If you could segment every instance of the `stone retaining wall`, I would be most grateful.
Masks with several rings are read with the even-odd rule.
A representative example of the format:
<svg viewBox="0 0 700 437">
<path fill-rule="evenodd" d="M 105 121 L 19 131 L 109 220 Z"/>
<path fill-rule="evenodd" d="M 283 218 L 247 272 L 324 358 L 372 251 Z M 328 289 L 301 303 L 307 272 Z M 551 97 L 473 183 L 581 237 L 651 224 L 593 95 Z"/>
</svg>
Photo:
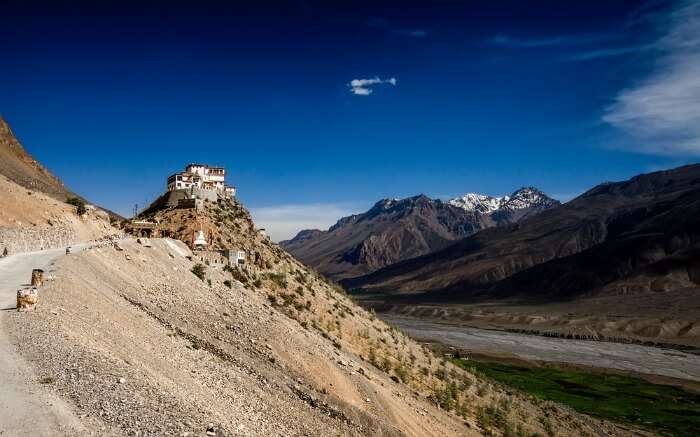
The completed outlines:
<svg viewBox="0 0 700 437">
<path fill-rule="evenodd" d="M 23 227 L 19 228 L 0 227 L 0 253 L 7 247 L 9 254 L 21 252 L 37 251 L 52 248 L 64 247 L 79 242 L 79 238 L 76 232 L 68 227 L 34 228 Z"/>
</svg>

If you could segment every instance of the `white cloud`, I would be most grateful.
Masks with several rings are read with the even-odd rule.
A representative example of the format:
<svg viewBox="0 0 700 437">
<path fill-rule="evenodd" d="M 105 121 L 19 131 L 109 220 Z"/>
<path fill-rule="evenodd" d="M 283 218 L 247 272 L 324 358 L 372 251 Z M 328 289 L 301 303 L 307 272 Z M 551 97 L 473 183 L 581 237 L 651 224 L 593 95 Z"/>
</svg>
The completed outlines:
<svg viewBox="0 0 700 437">
<path fill-rule="evenodd" d="M 635 86 L 620 91 L 603 116 L 603 121 L 618 129 L 628 137 L 625 147 L 632 148 L 639 152 L 662 155 L 700 156 L 700 0 L 683 2 L 667 19 L 665 35 L 655 45 L 661 53 L 654 70 L 649 76 Z"/>
<path fill-rule="evenodd" d="M 374 78 L 364 79 L 354 79 L 347 84 L 351 92 L 356 95 L 369 96 L 373 91 L 372 86 L 380 84 L 389 84 L 393 86 L 397 85 L 397 79 L 394 77 L 387 79 L 381 79 L 375 76 Z"/>
<path fill-rule="evenodd" d="M 361 95 L 365 96 L 369 95 L 373 92 L 371 89 L 363 87 L 352 87 L 351 92 L 357 95 Z"/>
<path fill-rule="evenodd" d="M 257 227 L 265 228 L 273 241 L 279 241 L 292 238 L 302 229 L 320 229 L 324 230 L 336 223 L 338 219 L 352 214 L 358 211 L 357 205 L 347 204 L 300 204 L 296 205 L 283 205 L 254 208 L 250 210 Z"/>
</svg>

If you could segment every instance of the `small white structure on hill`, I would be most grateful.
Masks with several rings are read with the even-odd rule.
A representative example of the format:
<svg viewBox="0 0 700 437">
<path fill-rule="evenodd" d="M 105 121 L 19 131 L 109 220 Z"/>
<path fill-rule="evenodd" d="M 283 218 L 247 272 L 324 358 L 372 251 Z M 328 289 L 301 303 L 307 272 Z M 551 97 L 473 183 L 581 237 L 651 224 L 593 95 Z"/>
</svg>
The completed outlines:
<svg viewBox="0 0 700 437">
<path fill-rule="evenodd" d="M 226 249 L 222 251 L 222 255 L 228 260 L 229 265 L 244 265 L 246 261 L 246 251 L 236 248 L 231 249 Z"/>
<path fill-rule="evenodd" d="M 200 250 L 205 249 L 208 243 L 207 242 L 203 231 L 202 230 L 198 231 L 198 232 L 193 244 L 194 248 Z"/>
<path fill-rule="evenodd" d="M 227 185 L 225 181 L 226 171 L 224 167 L 210 166 L 203 164 L 191 163 L 186 166 L 185 171 L 176 173 L 168 177 L 167 184 L 168 191 L 180 190 L 197 189 L 209 190 L 219 192 L 229 197 L 235 196 L 236 188 L 232 186 Z"/>
</svg>

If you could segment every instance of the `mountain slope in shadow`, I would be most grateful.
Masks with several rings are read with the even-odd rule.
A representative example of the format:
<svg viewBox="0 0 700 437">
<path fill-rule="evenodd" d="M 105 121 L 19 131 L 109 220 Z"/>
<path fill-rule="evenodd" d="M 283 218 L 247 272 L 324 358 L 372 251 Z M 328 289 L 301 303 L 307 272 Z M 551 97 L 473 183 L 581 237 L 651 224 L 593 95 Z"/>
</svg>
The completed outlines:
<svg viewBox="0 0 700 437">
<path fill-rule="evenodd" d="M 458 302 L 479 297 L 523 297 L 527 300 L 564 300 L 591 293 L 626 293 L 694 287 L 700 284 L 699 246 L 700 236 L 700 165 L 691 165 L 671 170 L 640 175 L 623 182 L 601 184 L 567 203 L 512 225 L 484 230 L 441 251 L 392 265 L 360 278 L 344 281 L 347 288 L 390 294 L 423 294 L 423 298 Z"/>
</svg>

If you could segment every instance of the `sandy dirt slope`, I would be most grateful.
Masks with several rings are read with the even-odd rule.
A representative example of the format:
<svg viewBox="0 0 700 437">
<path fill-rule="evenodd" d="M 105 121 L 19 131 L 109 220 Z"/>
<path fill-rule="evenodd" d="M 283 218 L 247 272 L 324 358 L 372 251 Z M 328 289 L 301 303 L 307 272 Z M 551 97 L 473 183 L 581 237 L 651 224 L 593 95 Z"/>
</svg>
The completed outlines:
<svg viewBox="0 0 700 437">
<path fill-rule="evenodd" d="M 94 249 L 83 255 L 62 259 L 56 281 L 45 287 L 37 313 L 12 314 L 16 338 L 24 339 L 18 348 L 33 360 L 41 361 L 40 377 L 53 379 L 55 390 L 72 401 L 87 426 L 112 435 L 151 435 L 184 434 L 203 435 L 208 428 L 225 435 L 437 435 L 475 435 L 453 416 L 433 411 L 428 421 L 419 412 L 435 409 L 380 373 L 359 364 L 357 358 L 338 350 L 318 335 L 311 334 L 267 304 L 264 296 L 237 285 L 230 290 L 219 285 L 211 288 L 188 271 L 193 265 L 160 240 L 150 249 L 131 242 L 122 253 L 110 248 Z"/>
<path fill-rule="evenodd" d="M 16 290 L 28 282 L 33 268 L 48 269 L 53 262 L 64 254 L 63 248 L 46 251 L 14 255 L 0 260 L 0 373 L 2 380 L 0 387 L 0 437 L 19 436 L 80 435 L 86 431 L 70 408 L 53 392 L 38 384 L 36 376 L 23 358 L 18 355 L 7 334 L 5 323 L 10 311 L 14 311 Z"/>
<path fill-rule="evenodd" d="M 0 174 L 0 254 L 6 247 L 10 254 L 65 246 L 77 242 L 96 239 L 115 232 L 111 226 L 108 215 L 98 209 L 90 209 L 84 216 L 78 216 L 74 207 L 40 192 L 29 190 L 16 184 Z"/>
<path fill-rule="evenodd" d="M 243 285 L 234 280 L 229 288 L 222 283 L 232 278 L 228 273 L 209 267 L 203 281 L 190 272 L 194 264 L 163 240 L 152 240 L 152 248 L 125 241 L 122 252 L 111 247 L 95 248 L 75 256 L 65 257 L 57 264 L 56 279 L 43 288 L 39 307 L 34 313 L 8 313 L 8 323 L 20 353 L 32 362 L 38 377 L 72 405 L 85 428 L 100 435 L 348 436 L 455 436 L 483 434 L 476 416 L 483 407 L 500 405 L 513 429 L 545 435 L 544 422 L 559 435 L 628 435 L 625 429 L 597 421 L 588 423 L 551 403 L 535 402 L 525 395 L 504 391 L 427 353 L 425 349 L 355 305 L 344 295 L 317 279 L 306 279 L 308 305 L 285 306 L 279 302 L 288 295 L 285 290 Z M 447 412 L 434 404 L 448 381 L 460 381 L 460 412 Z M 413 377 L 405 383 L 398 380 L 396 371 L 382 370 L 381 357 L 390 358 L 393 370 L 399 354 L 404 354 L 404 365 Z M 362 346 L 371 340 L 381 363 L 371 364 Z"/>
</svg>

